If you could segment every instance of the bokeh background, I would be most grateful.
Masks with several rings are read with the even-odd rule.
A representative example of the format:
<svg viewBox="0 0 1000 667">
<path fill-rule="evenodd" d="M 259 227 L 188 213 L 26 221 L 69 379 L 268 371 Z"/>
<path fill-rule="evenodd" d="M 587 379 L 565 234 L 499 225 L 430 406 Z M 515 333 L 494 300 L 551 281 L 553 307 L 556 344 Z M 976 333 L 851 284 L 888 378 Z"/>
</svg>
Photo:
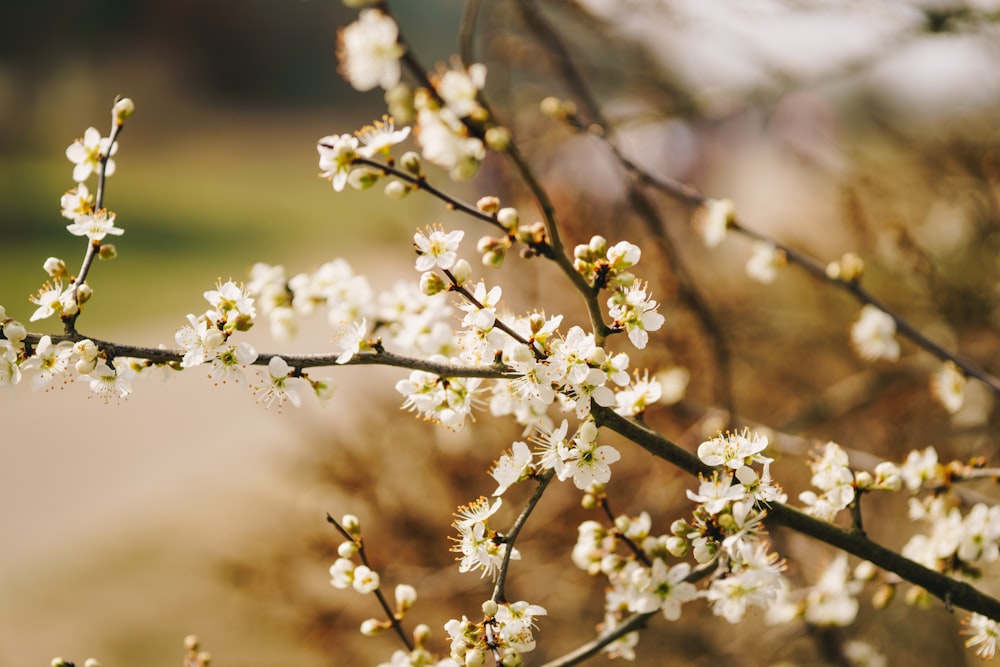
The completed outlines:
<svg viewBox="0 0 1000 667">
<path fill-rule="evenodd" d="M 806 487 L 802 456 L 812 442 L 833 439 L 856 450 L 899 460 L 908 449 L 934 444 L 947 456 L 997 455 L 993 398 L 973 385 L 964 410 L 952 418 L 930 398 L 926 378 L 937 362 L 905 342 L 900 364 L 871 366 L 856 359 L 846 340 L 859 305 L 790 268 L 771 287 L 749 283 L 743 271 L 751 243 L 738 237 L 709 252 L 688 226 L 690 210 L 652 194 L 655 228 L 639 215 L 626 178 L 597 140 L 562 129 L 536 112 L 545 95 L 575 96 L 561 66 L 568 57 L 583 74 L 625 151 L 652 171 L 692 182 L 711 195 L 733 197 L 745 222 L 828 261 L 855 250 L 867 261 L 866 284 L 933 337 L 991 369 L 997 364 L 1000 193 L 1000 4 L 993 2 L 741 2 L 556 0 L 540 3 L 540 19 L 517 1 L 486 3 L 477 25 L 476 56 L 491 67 L 487 92 L 550 188 L 571 244 L 598 234 L 645 244 L 640 270 L 664 305 L 669 324 L 634 367 L 686 366 L 692 374 L 687 401 L 648 415 L 666 434 L 693 448 L 710 430 L 723 383 L 739 415 L 787 434 L 776 470 L 792 496 Z M 240 387 L 215 388 L 195 371 L 162 385 L 144 385 L 121 405 L 105 407 L 76 386 L 36 396 L 26 386 L 0 400 L 4 426 L 0 449 L 0 665 L 30 665 L 95 656 L 105 665 L 178 666 L 183 636 L 198 632 L 220 666 L 376 664 L 396 648 L 391 638 L 363 639 L 355 630 L 376 604 L 326 585 L 337 541 L 323 514 L 358 513 L 385 581 L 414 583 L 422 595 L 414 614 L 437 631 L 448 617 L 475 613 L 488 591 L 476 577 L 458 577 L 446 540 L 453 508 L 493 489 L 484 471 L 518 431 L 483 415 L 472 431 L 450 434 L 399 413 L 392 370 L 338 370 L 333 405 L 267 413 Z M 336 29 L 355 15 L 338 2 L 262 0 L 227 2 L 21 2 L 5 9 L 8 32 L 0 49 L 0 293 L 8 314 L 27 320 L 46 256 L 63 256 L 72 267 L 84 250 L 58 215 L 58 197 L 73 184 L 63 150 L 91 124 L 106 132 L 113 96 L 127 94 L 138 106 L 121 139 L 107 200 L 125 230 L 116 260 L 93 269 L 94 299 L 79 325 L 88 336 L 172 346 L 174 332 L 218 278 L 241 278 L 255 261 L 285 264 L 293 274 L 340 255 L 381 288 L 410 273 L 412 229 L 441 220 L 483 233 L 418 196 L 392 204 L 374 192 L 334 194 L 316 175 L 315 139 L 351 130 L 384 113 L 380 94 L 353 92 L 336 74 Z M 704 665 L 841 664 L 831 648 L 844 636 L 869 640 L 899 665 L 974 664 L 959 638 L 957 618 L 939 606 L 918 613 L 897 600 L 886 613 L 864 608 L 855 627 L 835 633 L 766 629 L 755 618 L 735 629 L 699 614 L 674 626 L 658 621 L 640 642 L 639 664 Z M 510 585 L 549 610 L 533 660 L 549 659 L 587 639 L 600 618 L 601 586 L 570 567 L 567 555 L 583 512 L 572 488 L 548 495 L 521 546 L 526 562 Z M 690 510 L 685 479 L 637 451 L 625 450 L 611 502 L 618 513 L 649 510 L 659 531 Z M 428 66 L 453 54 L 464 2 L 420 0 L 393 4 L 413 49 Z M 546 268 L 510 260 L 499 275 L 512 308 L 566 309 L 567 294 Z M 874 499 L 868 532 L 891 547 L 906 542 L 903 501 Z M 476 180 L 453 191 L 470 199 L 488 192 L 531 206 L 492 157 Z M 789 575 L 805 581 L 831 554 L 778 530 L 774 541 L 795 564 Z M 322 351 L 329 335 L 319 319 L 292 349 Z M 689 284 L 718 323 L 712 338 L 695 315 Z M 566 55 L 541 33 L 539 19 L 557 31 Z M 730 354 L 729 374 L 720 375 L 719 344 Z M 258 350 L 275 349 L 263 332 L 253 332 Z"/>
</svg>

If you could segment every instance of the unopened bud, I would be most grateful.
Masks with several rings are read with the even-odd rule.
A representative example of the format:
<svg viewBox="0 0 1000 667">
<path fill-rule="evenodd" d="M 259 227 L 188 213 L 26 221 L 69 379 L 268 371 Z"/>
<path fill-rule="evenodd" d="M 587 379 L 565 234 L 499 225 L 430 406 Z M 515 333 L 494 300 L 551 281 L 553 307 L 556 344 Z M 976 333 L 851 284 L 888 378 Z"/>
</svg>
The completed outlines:
<svg viewBox="0 0 1000 667">
<path fill-rule="evenodd" d="M 424 646 L 431 636 L 431 628 L 425 624 L 418 624 L 413 631 L 414 644 L 418 647 Z"/>
<path fill-rule="evenodd" d="M 352 541 L 346 541 L 338 545 L 337 553 L 339 557 L 346 559 L 352 558 L 358 551 L 356 543 Z"/>
<path fill-rule="evenodd" d="M 50 257 L 43 263 L 43 269 L 54 279 L 59 280 L 63 278 L 67 275 L 67 267 L 64 260 L 54 257 Z"/>
<path fill-rule="evenodd" d="M 509 232 L 518 226 L 519 216 L 517 209 L 510 207 L 501 208 L 497 213 L 497 220 L 501 227 Z"/>
<path fill-rule="evenodd" d="M 82 283 L 77 289 L 77 296 L 78 304 L 83 304 L 87 302 L 92 298 L 93 294 L 93 289 L 86 283 Z"/>
<path fill-rule="evenodd" d="M 370 637 L 378 635 L 384 628 L 383 622 L 373 617 L 362 622 L 360 629 L 362 635 Z"/>
<path fill-rule="evenodd" d="M 587 493 L 582 496 L 581 501 L 581 506 L 585 509 L 592 509 L 596 507 L 598 503 L 597 499 L 594 494 Z"/>
<path fill-rule="evenodd" d="M 688 542 L 682 538 L 677 536 L 672 536 L 667 539 L 666 544 L 667 551 L 676 558 L 682 558 L 687 554 L 689 547 Z"/>
<path fill-rule="evenodd" d="M 887 607 L 895 597 L 896 586 L 889 584 L 883 584 L 876 590 L 872 597 L 872 604 L 875 609 L 883 609 Z"/>
<path fill-rule="evenodd" d="M 401 156 L 400 161 L 401 166 L 408 172 L 415 176 L 420 176 L 422 171 L 421 160 L 419 154 L 413 151 L 408 151 Z"/>
<path fill-rule="evenodd" d="M 342 517 L 341 526 L 350 534 L 356 536 L 360 534 L 361 527 L 359 518 L 352 514 L 346 514 Z"/>
<path fill-rule="evenodd" d="M 394 595 L 398 612 L 403 612 L 411 608 L 415 603 L 417 599 L 417 594 L 416 590 L 413 586 L 406 584 L 398 584 L 394 590 Z"/>
<path fill-rule="evenodd" d="M 491 599 L 484 602 L 482 606 L 482 611 L 484 615 L 489 618 L 495 617 L 498 612 L 498 603 Z"/>
<path fill-rule="evenodd" d="M 92 658 L 88 658 L 84 663 L 84 667 L 100 667 L 99 663 L 96 659 Z"/>
<path fill-rule="evenodd" d="M 381 176 L 381 171 L 368 167 L 359 167 L 353 169 L 348 176 L 348 183 L 354 188 L 358 190 L 364 190 L 369 188 L 376 184 Z"/>
<path fill-rule="evenodd" d="M 114 123 L 117 127 L 123 125 L 125 120 L 134 113 L 135 107 L 133 100 L 130 98 L 126 97 L 117 99 L 112 109 Z"/>
<path fill-rule="evenodd" d="M 432 296 L 448 289 L 449 285 L 435 272 L 429 271 L 421 275 L 419 286 L 422 293 L 428 296 Z"/>
<path fill-rule="evenodd" d="M 477 201 L 476 204 L 477 209 L 481 212 L 489 215 L 498 212 L 500 205 L 500 201 L 498 197 L 494 196 L 484 196 Z"/>
<path fill-rule="evenodd" d="M 107 244 L 102 244 L 98 251 L 98 258 L 102 260 L 109 260 L 114 259 L 117 255 L 117 250 L 114 244 L 109 243 Z"/>
<path fill-rule="evenodd" d="M 861 278 L 864 271 L 864 262 L 860 256 L 852 252 L 848 252 L 843 255 L 840 260 L 840 278 L 846 281 L 855 282 Z"/>
<path fill-rule="evenodd" d="M 184 644 L 185 650 L 190 651 L 197 651 L 200 645 L 200 639 L 195 635 L 187 635 L 184 640 Z"/>
<path fill-rule="evenodd" d="M 400 200 L 406 197 L 410 191 L 410 187 L 398 180 L 392 180 L 385 185 L 384 194 L 391 199 Z"/>
<path fill-rule="evenodd" d="M 468 281 L 472 273 L 471 267 L 468 261 L 464 259 L 460 259 L 456 261 L 451 270 L 453 276 L 457 284 L 461 285 Z"/>
<path fill-rule="evenodd" d="M 487 146 L 491 149 L 497 152 L 505 152 L 510 145 L 511 137 L 510 131 L 506 128 L 497 126 L 493 127 L 486 131 L 484 139 Z"/>
<path fill-rule="evenodd" d="M 16 320 L 9 320 L 3 324 L 2 330 L 5 338 L 10 341 L 16 344 L 24 340 L 27 334 L 25 326 Z"/>
</svg>

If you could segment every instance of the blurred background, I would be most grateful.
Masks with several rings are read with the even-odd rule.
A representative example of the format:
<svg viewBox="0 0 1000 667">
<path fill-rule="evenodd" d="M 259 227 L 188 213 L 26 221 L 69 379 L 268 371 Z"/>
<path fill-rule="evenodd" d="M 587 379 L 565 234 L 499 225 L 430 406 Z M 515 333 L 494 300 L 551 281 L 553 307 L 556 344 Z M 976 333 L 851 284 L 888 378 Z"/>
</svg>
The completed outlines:
<svg viewBox="0 0 1000 667">
<path fill-rule="evenodd" d="M 786 434 L 776 472 L 793 498 L 808 485 L 803 456 L 813 441 L 836 440 L 847 447 L 898 461 L 910 448 L 936 445 L 945 457 L 997 456 L 993 396 L 971 385 L 964 410 L 951 417 L 931 399 L 926 380 L 937 361 L 905 342 L 900 364 L 871 366 L 856 359 L 847 340 L 859 304 L 789 267 L 768 287 L 745 280 L 750 241 L 735 236 L 709 252 L 689 227 L 690 210 L 654 193 L 642 200 L 598 140 L 562 128 L 536 111 L 547 94 L 575 99 L 586 120 L 598 120 L 564 66 L 573 63 L 624 151 L 650 171 L 693 183 L 710 195 L 733 198 L 743 222 L 829 262 L 852 250 L 867 261 L 866 285 L 935 339 L 996 371 L 1000 234 L 1000 2 L 699 2 L 692 0 L 507 0 L 483 4 L 473 54 L 490 68 L 486 92 L 551 190 L 570 246 L 597 233 L 643 245 L 639 274 L 650 280 L 669 322 L 632 367 L 686 366 L 693 376 L 685 403 L 651 410 L 649 421 L 692 449 L 711 430 L 710 407 L 730 403 L 738 415 Z M 398 412 L 394 371 L 338 369 L 339 392 L 329 407 L 266 412 L 240 387 L 215 388 L 199 372 L 144 386 L 121 405 L 105 407 L 76 386 L 37 395 L 24 386 L 1 400 L 4 429 L 0 457 L 0 665 L 44 665 L 55 656 L 114 665 L 177 666 L 184 635 L 197 632 L 220 666 L 376 664 L 397 648 L 390 638 L 364 639 L 355 630 L 377 605 L 326 584 L 338 541 L 323 515 L 359 514 L 384 581 L 413 583 L 421 594 L 413 619 L 431 625 L 443 649 L 441 625 L 452 616 L 475 613 L 488 593 L 481 580 L 457 575 L 446 540 L 453 508 L 493 489 L 484 470 L 519 432 L 485 416 L 466 433 L 446 433 Z M 219 278 L 241 279 L 255 261 L 284 264 L 292 275 L 340 255 L 381 288 L 410 273 L 412 229 L 445 219 L 482 234 L 422 197 L 391 204 L 377 193 L 334 193 L 317 176 L 315 141 L 325 134 L 349 132 L 385 112 L 380 93 L 355 93 L 336 73 L 336 30 L 356 15 L 336 1 L 52 1 L 7 7 L 8 34 L 0 47 L 0 296 L 8 314 L 26 321 L 34 308 L 24 299 L 43 283 L 42 261 L 54 254 L 77 266 L 84 249 L 59 216 L 58 197 L 72 185 L 64 149 L 91 124 L 106 134 L 114 95 L 132 96 L 138 109 L 123 133 L 106 200 L 127 233 L 117 243 L 120 257 L 90 273 L 95 295 L 79 325 L 88 336 L 173 347 L 173 333 Z M 839 634 L 767 628 L 753 618 L 735 629 L 697 613 L 675 625 L 658 620 L 640 641 L 637 663 L 691 665 L 843 665 L 829 647 L 845 636 L 870 641 L 899 665 L 973 664 L 953 616 L 939 606 L 918 613 L 897 600 L 886 613 L 863 604 L 858 623 Z M 550 491 L 519 547 L 530 566 L 515 572 L 511 589 L 549 609 L 532 665 L 588 640 L 601 615 L 602 586 L 566 565 L 578 522 L 587 517 L 573 488 Z M 624 446 L 611 504 L 620 514 L 650 510 L 658 532 L 690 511 L 686 478 Z M 456 52 L 463 1 L 424 0 L 393 4 L 414 51 L 428 68 Z M 513 308 L 566 310 L 567 295 L 547 268 L 510 259 L 498 277 Z M 519 186 L 491 156 L 474 182 L 451 190 L 469 200 L 491 192 L 531 209 Z M 891 547 L 906 542 L 903 500 L 874 498 L 868 533 Z M 778 530 L 774 541 L 794 565 L 789 576 L 805 582 L 832 554 Z M 319 319 L 293 350 L 322 351 L 330 336 Z M 263 332 L 252 332 L 258 350 L 276 349 Z"/>
</svg>

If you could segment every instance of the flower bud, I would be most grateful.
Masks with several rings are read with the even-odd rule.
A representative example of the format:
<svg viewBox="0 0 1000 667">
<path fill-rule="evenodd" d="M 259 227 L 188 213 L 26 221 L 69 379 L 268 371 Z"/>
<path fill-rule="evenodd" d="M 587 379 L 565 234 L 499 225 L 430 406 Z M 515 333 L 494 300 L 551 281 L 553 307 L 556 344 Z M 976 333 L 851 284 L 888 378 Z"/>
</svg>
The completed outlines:
<svg viewBox="0 0 1000 667">
<path fill-rule="evenodd" d="M 360 629 L 362 635 L 370 637 L 378 635 L 384 628 L 384 624 L 379 619 L 371 618 L 362 622 Z"/>
<path fill-rule="evenodd" d="M 425 624 L 418 624 L 413 631 L 414 644 L 418 647 L 424 646 L 431 636 L 431 628 Z"/>
<path fill-rule="evenodd" d="M 589 250 L 596 256 L 603 257 L 607 255 L 607 240 L 602 236 L 597 235 L 593 236 L 588 245 Z"/>
<path fill-rule="evenodd" d="M 878 587 L 872 597 L 872 606 L 876 609 L 884 609 L 890 604 L 895 595 L 896 586 L 885 584 Z"/>
<path fill-rule="evenodd" d="M 510 231 L 514 229 L 518 225 L 519 219 L 519 215 L 517 209 L 510 207 L 501 208 L 497 213 L 497 220 L 503 229 Z"/>
<path fill-rule="evenodd" d="M 492 268 L 499 268 L 503 264 L 506 252 L 502 249 L 498 249 L 485 253 L 482 257 L 482 261 L 483 265 Z"/>
<path fill-rule="evenodd" d="M 358 552 L 357 545 L 352 541 L 344 541 L 338 547 L 337 552 L 339 557 L 346 559 L 352 558 Z"/>
<path fill-rule="evenodd" d="M 102 260 L 109 260 L 114 259 L 117 255 L 117 250 L 114 244 L 109 243 L 107 244 L 102 244 L 98 251 L 98 258 Z"/>
<path fill-rule="evenodd" d="M 521 667 L 523 664 L 523 659 L 520 653 L 512 647 L 507 647 L 503 652 L 501 663 L 502 667 Z"/>
<path fill-rule="evenodd" d="M 623 516 L 616 517 L 614 521 L 614 526 L 617 531 L 623 534 L 627 532 L 631 524 L 629 517 L 622 515 Z"/>
<path fill-rule="evenodd" d="M 123 125 L 125 120 L 134 113 L 135 107 L 133 100 L 130 98 L 126 97 L 117 99 L 113 107 L 113 121 L 116 127 Z"/>
<path fill-rule="evenodd" d="M 412 607 L 417 599 L 417 594 L 416 590 L 413 586 L 406 584 L 400 584 L 395 587 L 394 592 L 397 610 L 399 612 L 404 612 Z"/>
<path fill-rule="evenodd" d="M 411 188 L 402 182 L 397 180 L 393 180 L 388 182 L 384 188 L 384 194 L 391 199 L 397 200 L 401 200 L 409 194 Z"/>
<path fill-rule="evenodd" d="M 3 324 L 2 330 L 5 338 L 13 343 L 17 344 L 25 339 L 27 332 L 25 326 L 16 320 L 11 319 Z"/>
<path fill-rule="evenodd" d="M 582 496 L 581 501 L 581 506 L 585 509 L 594 509 L 598 504 L 597 497 L 593 494 L 587 493 Z"/>
<path fill-rule="evenodd" d="M 415 176 L 420 176 L 422 171 L 421 160 L 419 154 L 413 151 L 408 151 L 401 156 L 400 161 L 401 166 L 408 172 Z"/>
<path fill-rule="evenodd" d="M 483 667 L 486 663 L 486 655 L 481 649 L 474 648 L 466 652 L 465 657 L 465 667 Z"/>
<path fill-rule="evenodd" d="M 87 302 L 92 298 L 93 294 L 93 289 L 86 283 L 84 283 L 77 288 L 77 295 L 78 303 L 81 305 Z"/>
<path fill-rule="evenodd" d="M 428 296 L 432 296 L 443 291 L 446 291 L 449 287 L 447 283 L 436 273 L 432 271 L 428 271 L 421 275 L 419 286 L 422 293 Z"/>
<path fill-rule="evenodd" d="M 476 201 L 476 206 L 479 211 L 488 215 L 494 214 L 499 210 L 500 202 L 499 198 L 495 196 L 485 196 Z"/>
<path fill-rule="evenodd" d="M 875 565 L 869 561 L 861 561 L 855 568 L 853 574 L 854 578 L 860 581 L 867 581 L 873 579 L 877 573 L 877 569 Z"/>
<path fill-rule="evenodd" d="M 682 558 L 687 554 L 689 547 L 687 541 L 680 537 L 676 536 L 672 536 L 666 540 L 666 548 L 669 553 L 676 558 Z"/>
<path fill-rule="evenodd" d="M 485 617 L 491 618 L 495 617 L 498 611 L 498 603 L 492 600 L 486 600 L 482 605 L 482 611 Z"/>
<path fill-rule="evenodd" d="M 197 651 L 200 645 L 200 641 L 198 637 L 192 634 L 185 637 L 184 642 L 184 646 L 186 651 Z"/>
<path fill-rule="evenodd" d="M 458 285 L 461 285 L 468 281 L 471 276 L 472 270 L 468 261 L 464 259 L 458 259 L 453 266 L 451 270 L 453 276 Z"/>
<path fill-rule="evenodd" d="M 96 659 L 92 658 L 88 658 L 84 663 L 84 667 L 100 667 L 99 663 Z"/>
<path fill-rule="evenodd" d="M 360 534 L 361 527 L 359 518 L 352 514 L 346 514 L 342 516 L 341 525 L 349 534 L 356 536 Z"/>
<path fill-rule="evenodd" d="M 853 282 L 857 282 L 861 278 L 864 271 L 864 261 L 856 254 L 852 252 L 848 252 L 843 255 L 839 261 L 840 271 L 840 278 L 846 281 Z"/>
<path fill-rule="evenodd" d="M 353 169 L 348 176 L 348 182 L 354 189 L 361 190 L 369 189 L 377 183 L 381 175 L 381 171 L 368 167 L 359 167 Z"/>
<path fill-rule="evenodd" d="M 67 276 L 67 266 L 63 260 L 55 257 L 50 257 L 43 263 L 43 269 L 54 279 L 59 280 Z"/>
<path fill-rule="evenodd" d="M 874 480 L 871 474 L 867 471 L 862 471 L 855 472 L 855 486 L 857 489 L 864 490 L 869 489 L 872 487 Z"/>
<path fill-rule="evenodd" d="M 510 131 L 506 128 L 497 126 L 493 127 L 486 131 L 484 139 L 487 146 L 491 149 L 497 152 L 504 152 L 509 146 L 511 139 Z"/>
</svg>

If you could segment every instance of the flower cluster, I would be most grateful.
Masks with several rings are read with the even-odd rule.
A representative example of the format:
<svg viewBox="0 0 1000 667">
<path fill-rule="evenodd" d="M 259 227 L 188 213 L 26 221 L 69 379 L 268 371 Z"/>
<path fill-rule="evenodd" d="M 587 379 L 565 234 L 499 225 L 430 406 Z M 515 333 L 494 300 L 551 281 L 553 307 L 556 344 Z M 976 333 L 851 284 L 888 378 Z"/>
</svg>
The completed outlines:
<svg viewBox="0 0 1000 667">
<path fill-rule="evenodd" d="M 536 617 L 547 615 L 545 608 L 524 601 L 499 603 L 489 600 L 483 604 L 484 622 L 474 623 L 464 616 L 460 619 L 451 619 L 444 626 L 451 640 L 450 649 L 451 659 L 458 664 L 468 667 L 479 667 L 487 665 L 489 659 L 498 665 L 520 666 L 523 662 L 522 654 L 533 650 L 536 644 L 533 634 Z"/>
<path fill-rule="evenodd" d="M 818 454 L 811 459 L 810 466 L 813 474 L 811 480 L 812 485 L 823 493 L 818 494 L 810 489 L 799 494 L 799 500 L 803 502 L 806 513 L 826 521 L 833 521 L 837 514 L 854 502 L 857 491 L 895 491 L 901 489 L 902 481 L 900 469 L 892 462 L 880 462 L 872 474 L 866 471 L 855 473 L 849 467 L 848 455 L 837 443 L 828 442 L 818 450 Z"/>
</svg>

